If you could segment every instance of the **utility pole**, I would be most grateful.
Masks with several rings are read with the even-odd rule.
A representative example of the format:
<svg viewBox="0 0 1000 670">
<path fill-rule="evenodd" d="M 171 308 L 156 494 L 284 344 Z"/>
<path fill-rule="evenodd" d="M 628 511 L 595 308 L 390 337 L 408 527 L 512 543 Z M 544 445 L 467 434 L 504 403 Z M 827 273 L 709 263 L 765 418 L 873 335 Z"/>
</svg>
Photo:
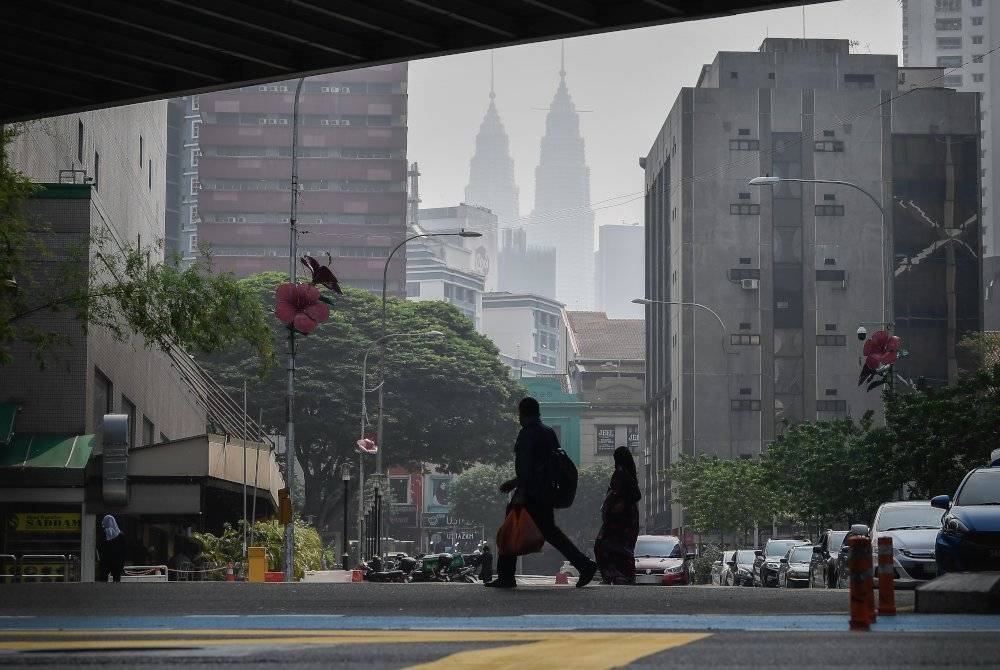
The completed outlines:
<svg viewBox="0 0 1000 670">
<path fill-rule="evenodd" d="M 295 459 L 294 416 L 293 412 L 295 387 L 295 327 L 289 326 L 289 351 L 287 369 L 286 414 L 286 486 L 289 491 L 289 501 L 294 504 L 294 481 Z M 289 280 L 294 286 L 297 278 L 296 268 L 297 246 L 297 210 L 298 188 L 297 151 L 297 131 L 300 93 L 304 82 L 304 77 L 299 79 L 296 87 L 293 105 L 292 141 L 291 156 L 291 192 L 289 258 Z M 293 520 L 285 526 L 284 569 L 284 581 L 289 582 L 294 581 L 294 513 Z"/>
</svg>

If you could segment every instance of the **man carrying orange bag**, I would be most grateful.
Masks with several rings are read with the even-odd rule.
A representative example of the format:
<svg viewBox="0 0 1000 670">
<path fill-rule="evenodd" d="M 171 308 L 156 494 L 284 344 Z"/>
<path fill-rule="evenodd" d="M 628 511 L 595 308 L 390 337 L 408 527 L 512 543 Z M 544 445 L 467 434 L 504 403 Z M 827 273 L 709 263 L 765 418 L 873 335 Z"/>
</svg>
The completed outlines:
<svg viewBox="0 0 1000 670">
<path fill-rule="evenodd" d="M 515 492 L 507 508 L 507 517 L 497 534 L 498 555 L 497 578 L 484 586 L 495 588 L 515 588 L 516 556 L 540 551 L 544 540 L 555 548 L 579 571 L 578 588 L 590 583 L 597 570 L 597 564 L 585 556 L 555 524 L 554 507 L 547 468 L 551 455 L 560 449 L 558 439 L 554 431 L 540 421 L 540 406 L 534 398 L 526 397 L 519 402 L 519 419 L 522 427 L 515 445 L 515 478 L 502 484 L 499 489 L 504 493 Z"/>
</svg>

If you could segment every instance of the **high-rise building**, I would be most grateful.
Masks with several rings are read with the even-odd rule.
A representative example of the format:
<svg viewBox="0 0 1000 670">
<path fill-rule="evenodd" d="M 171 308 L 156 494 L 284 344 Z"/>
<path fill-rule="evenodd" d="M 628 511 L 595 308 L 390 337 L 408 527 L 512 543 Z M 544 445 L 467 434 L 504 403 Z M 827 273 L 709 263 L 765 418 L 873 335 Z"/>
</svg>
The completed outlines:
<svg viewBox="0 0 1000 670">
<path fill-rule="evenodd" d="M 1000 217 L 995 216 L 995 201 L 1000 175 L 1000 156 L 993 145 L 1000 132 L 1000 88 L 992 85 L 993 80 L 1000 72 L 992 72 L 993 55 L 986 55 L 1000 39 L 1000 16 L 991 15 L 999 6 L 990 0 L 902 0 L 902 49 L 904 66 L 940 67 L 944 69 L 938 84 L 966 92 L 979 93 L 981 103 L 981 161 L 982 237 L 984 264 L 984 286 L 1000 278 Z M 995 292 L 984 291 L 986 328 L 1000 329 L 1000 299 Z"/>
<path fill-rule="evenodd" d="M 483 333 L 496 344 L 503 362 L 511 368 L 513 375 L 517 378 L 548 374 L 564 374 L 566 370 L 566 347 L 563 305 L 551 299 L 529 294 L 500 293 L 485 294 L 482 299 L 483 319 Z"/>
<path fill-rule="evenodd" d="M 331 254 L 336 275 L 347 285 L 374 290 L 381 290 L 383 265 L 392 248 L 404 238 L 406 209 L 406 109 L 407 63 L 400 63 L 306 78 L 299 105 L 299 251 L 320 257 Z M 209 244 L 217 267 L 243 275 L 268 270 L 287 271 L 291 181 L 292 114 L 296 80 L 200 95 L 198 101 L 200 117 L 192 135 L 198 140 L 197 177 L 190 189 L 197 194 L 197 232 L 189 233 L 189 243 Z M 390 267 L 388 291 L 403 294 L 406 254 L 397 252 Z"/>
<path fill-rule="evenodd" d="M 536 169 L 535 204 L 527 227 L 529 243 L 534 246 L 553 247 L 556 251 L 556 299 L 575 311 L 590 309 L 594 302 L 594 215 L 591 209 L 590 172 L 586 162 L 584 141 L 580 129 L 579 116 L 566 84 L 564 60 L 560 65 L 558 86 L 546 118 L 546 130 L 540 144 L 540 160 Z"/>
<path fill-rule="evenodd" d="M 598 230 L 599 247 L 596 253 L 596 304 L 598 309 L 606 313 L 611 319 L 643 318 L 644 308 L 631 302 L 635 298 L 644 296 L 644 266 L 639 262 L 644 256 L 644 228 L 640 225 L 635 225 L 610 225 L 600 226 Z"/>
<path fill-rule="evenodd" d="M 529 245 L 525 228 L 508 228 L 500 230 L 500 246 L 498 254 L 498 280 L 499 290 L 503 292 L 532 294 L 546 297 L 550 299 L 556 294 L 556 248 L 550 247 Z"/>
<path fill-rule="evenodd" d="M 165 176 L 166 182 L 164 228 L 164 247 L 168 257 L 180 255 L 180 240 L 182 191 L 181 182 L 183 174 L 182 163 L 184 156 L 184 122 L 186 98 L 175 98 L 167 101 L 166 150 Z"/>
<path fill-rule="evenodd" d="M 680 508 L 670 505 L 669 484 L 657 474 L 682 455 L 755 456 L 771 442 L 783 423 L 856 416 L 881 409 L 879 394 L 858 386 L 859 325 L 871 332 L 884 324 L 883 222 L 891 243 L 895 331 L 911 354 L 895 366 L 900 378 L 944 383 L 956 375 L 955 344 L 964 333 L 980 328 L 978 98 L 946 88 L 920 88 L 898 95 L 899 71 L 895 55 L 850 54 L 848 40 L 800 40 L 766 38 L 758 52 L 721 52 L 702 71 L 696 88 L 683 88 L 642 165 L 646 178 L 646 297 L 686 305 L 654 304 L 647 308 L 647 442 L 651 460 L 650 531 L 677 529 L 684 523 Z M 761 175 L 801 179 L 848 180 L 871 195 L 837 184 L 784 182 L 760 188 L 747 183 Z"/>
<path fill-rule="evenodd" d="M 486 292 L 494 292 L 498 290 L 498 222 L 496 214 L 483 207 L 463 204 L 452 207 L 430 208 L 420 209 L 418 215 L 419 225 L 422 230 L 429 233 L 467 230 L 480 233 L 481 237 L 475 238 L 445 238 L 457 243 L 471 253 L 471 261 L 465 269 L 482 275 Z"/>
<path fill-rule="evenodd" d="M 496 96 L 493 85 L 493 75 L 491 70 L 491 87 L 488 107 L 475 140 L 475 150 L 470 162 L 469 181 L 465 191 L 465 203 L 487 208 L 496 214 L 501 229 L 520 225 L 519 202 L 519 193 L 514 174 L 514 163 L 510 153 L 508 137 L 495 103 Z"/>
</svg>

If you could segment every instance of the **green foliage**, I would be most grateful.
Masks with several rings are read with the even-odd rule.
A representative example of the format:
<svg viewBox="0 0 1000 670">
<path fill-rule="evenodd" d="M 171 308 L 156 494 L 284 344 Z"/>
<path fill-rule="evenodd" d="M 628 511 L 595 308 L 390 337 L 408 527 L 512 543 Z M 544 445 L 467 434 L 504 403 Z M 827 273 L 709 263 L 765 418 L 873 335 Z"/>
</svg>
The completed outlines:
<svg viewBox="0 0 1000 670">
<path fill-rule="evenodd" d="M 464 471 L 451 482 L 448 492 L 454 514 L 461 518 L 484 527 L 486 536 L 490 537 L 493 531 L 499 527 L 504 518 L 508 495 L 499 492 L 499 486 L 514 476 L 513 464 L 509 462 L 501 465 L 483 464 L 474 466 Z"/>
<path fill-rule="evenodd" d="M 242 520 L 235 527 L 227 523 L 219 537 L 209 533 L 193 533 L 192 538 L 201 550 L 201 554 L 196 558 L 202 563 L 214 566 L 225 566 L 228 562 L 239 563 L 243 562 L 242 547 Z M 295 579 L 302 579 L 305 570 L 317 570 L 321 568 L 323 550 L 322 541 L 316 529 L 299 520 L 295 520 L 293 564 Z M 268 560 L 268 571 L 284 571 L 284 537 L 285 527 L 276 521 L 255 521 L 250 527 L 250 546 L 263 546 Z"/>
<path fill-rule="evenodd" d="M 967 373 L 972 373 L 981 368 L 989 369 L 1000 362 L 1000 332 L 974 332 L 966 335 L 957 346 L 961 370 Z"/>
<path fill-rule="evenodd" d="M 580 548 L 592 547 L 602 522 L 601 509 L 609 487 L 614 468 L 613 463 L 607 461 L 594 463 L 579 468 L 578 487 L 573 505 L 570 508 L 556 511 L 557 522 L 567 535 L 576 541 Z"/>
<path fill-rule="evenodd" d="M 510 379 L 493 343 L 475 331 L 474 324 L 451 305 L 438 301 L 416 302 L 392 298 L 387 305 L 387 333 L 424 333 L 435 329 L 445 336 L 390 339 L 386 347 L 383 454 L 386 464 L 421 467 L 427 462 L 449 472 L 459 472 L 477 463 L 507 462 L 516 432 L 516 403 L 524 391 Z M 313 514 L 318 527 L 336 528 L 340 518 L 343 487 L 338 473 L 346 458 L 356 463 L 354 444 L 360 434 L 362 363 L 365 352 L 381 333 L 381 300 L 370 292 L 346 288 L 344 295 L 332 296 L 331 318 L 308 336 L 296 336 L 297 363 L 295 410 L 297 456 L 305 476 L 305 514 Z M 274 370 L 259 379 L 250 379 L 251 414 L 262 407 L 264 425 L 284 432 L 285 370 Z M 228 391 L 241 393 L 246 374 L 246 348 L 240 347 L 202 358 L 202 363 Z M 274 288 L 287 278 L 282 274 L 268 273 L 247 278 L 267 304 L 273 305 Z M 370 389 L 379 383 L 378 348 L 368 357 L 367 384 Z M 272 337 L 287 346 L 288 329 L 272 319 Z M 377 394 L 368 397 L 370 425 L 377 420 Z"/>
<path fill-rule="evenodd" d="M 711 583 L 711 571 L 714 562 L 721 559 L 722 555 L 722 551 L 715 547 L 705 547 L 697 557 L 692 562 L 691 569 L 692 573 L 691 577 L 693 583 L 700 584 L 707 584 Z"/>
<path fill-rule="evenodd" d="M 253 358 L 265 369 L 275 361 L 268 317 L 254 287 L 225 274 L 213 273 L 209 257 L 181 270 L 176 263 L 152 263 L 150 259 L 162 255 L 158 245 L 141 247 L 117 241 L 108 231 L 98 231 L 74 244 L 55 238 L 44 221 L 29 220 L 22 214 L 24 203 L 37 188 L 8 162 L 6 148 L 16 133 L 9 127 L 3 127 L 0 136 L 0 365 L 11 361 L 11 347 L 16 343 L 29 345 L 40 367 L 44 367 L 47 354 L 61 339 L 31 318 L 34 314 L 67 311 L 85 328 L 93 326 L 105 328 L 121 343 L 136 335 L 147 345 L 166 349 L 175 344 L 195 352 L 211 352 L 231 347 L 239 341 L 248 344 Z"/>
<path fill-rule="evenodd" d="M 676 487 L 676 499 L 686 507 L 688 522 L 701 534 L 739 533 L 745 538 L 752 532 L 755 521 L 769 520 L 778 511 L 774 493 L 769 484 L 768 475 L 761 461 L 748 459 L 723 459 L 704 455 L 697 457 L 683 456 L 665 472 Z"/>
</svg>

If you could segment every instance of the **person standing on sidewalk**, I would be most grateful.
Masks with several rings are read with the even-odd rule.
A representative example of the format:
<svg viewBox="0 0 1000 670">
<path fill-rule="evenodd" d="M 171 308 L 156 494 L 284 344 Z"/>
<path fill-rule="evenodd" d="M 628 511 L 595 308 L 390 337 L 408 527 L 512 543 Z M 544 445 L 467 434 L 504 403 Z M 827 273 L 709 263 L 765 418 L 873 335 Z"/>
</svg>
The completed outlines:
<svg viewBox="0 0 1000 670">
<path fill-rule="evenodd" d="M 500 491 L 504 493 L 515 492 L 506 510 L 523 508 L 527 511 L 547 543 L 559 551 L 580 572 L 576 587 L 583 587 L 590 583 L 597 571 L 597 564 L 582 553 L 555 523 L 553 505 L 549 498 L 546 466 L 550 456 L 559 446 L 558 438 L 552 429 L 540 421 L 540 405 L 534 398 L 526 397 L 520 401 L 518 408 L 521 427 L 515 446 L 515 478 L 500 485 Z M 499 554 L 497 564 L 497 578 L 484 586 L 495 588 L 515 588 L 516 556 Z"/>
</svg>

